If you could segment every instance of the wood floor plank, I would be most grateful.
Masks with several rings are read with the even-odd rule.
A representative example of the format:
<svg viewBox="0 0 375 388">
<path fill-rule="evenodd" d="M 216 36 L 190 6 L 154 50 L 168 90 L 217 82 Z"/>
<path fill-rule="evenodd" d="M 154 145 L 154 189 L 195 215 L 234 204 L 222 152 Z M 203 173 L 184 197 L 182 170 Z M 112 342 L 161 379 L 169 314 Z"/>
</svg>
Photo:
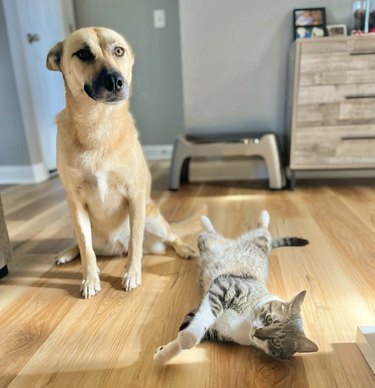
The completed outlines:
<svg viewBox="0 0 375 388">
<path fill-rule="evenodd" d="M 287 299 L 303 288 L 308 291 L 303 310 L 306 334 L 319 345 L 319 353 L 295 356 L 287 362 L 275 362 L 256 349 L 233 344 L 203 343 L 192 350 L 182 352 L 169 366 L 159 366 L 151 359 L 156 348 L 174 338 L 183 316 L 199 303 L 198 267 L 196 262 L 179 259 L 172 251 L 163 256 L 145 256 L 143 260 L 143 285 L 128 294 L 120 288 L 126 257 L 99 258 L 102 292 L 88 301 L 79 297 L 81 271 L 79 259 L 57 268 L 53 262 L 53 255 L 72 241 L 72 232 L 61 186 L 57 177 L 39 185 L 1 187 L 9 230 L 14 249 L 14 261 L 9 263 L 10 275 L 0 281 L 0 387 L 118 387 L 123 386 L 168 388 L 215 387 L 366 387 L 375 386 L 374 376 L 355 344 L 356 325 L 375 323 L 374 253 L 375 249 L 375 208 L 372 204 L 375 186 L 363 183 L 352 187 L 347 184 L 304 184 L 295 191 L 268 191 L 263 183 L 239 182 L 197 182 L 184 186 L 176 193 L 166 192 L 168 165 L 151 164 L 154 181 L 154 197 L 166 218 L 177 222 L 174 227 L 195 245 L 198 232 L 198 215 L 204 212 L 210 216 L 217 230 L 232 238 L 254 226 L 260 210 L 267 208 L 271 215 L 270 231 L 276 236 L 296 235 L 310 240 L 310 245 L 299 248 L 281 248 L 273 251 L 270 258 L 269 289 L 276 294 Z"/>
</svg>

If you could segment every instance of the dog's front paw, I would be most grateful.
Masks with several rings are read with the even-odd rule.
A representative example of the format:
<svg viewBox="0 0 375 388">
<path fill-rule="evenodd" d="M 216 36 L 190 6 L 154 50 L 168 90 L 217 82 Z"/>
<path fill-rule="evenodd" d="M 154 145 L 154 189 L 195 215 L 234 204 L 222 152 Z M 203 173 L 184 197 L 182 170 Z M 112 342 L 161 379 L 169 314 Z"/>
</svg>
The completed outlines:
<svg viewBox="0 0 375 388">
<path fill-rule="evenodd" d="M 183 246 L 185 247 L 181 247 L 180 254 L 183 258 L 188 259 L 193 259 L 198 257 L 198 255 L 196 251 L 187 245 Z"/>
<path fill-rule="evenodd" d="M 188 245 L 178 238 L 173 242 L 173 246 L 177 254 L 181 257 L 187 259 L 193 259 L 197 257 L 198 257 L 198 255 L 196 251 Z"/>
<path fill-rule="evenodd" d="M 82 282 L 80 290 L 82 296 L 86 299 L 88 299 L 97 294 L 101 289 L 99 276 L 96 277 L 88 277 L 87 279 L 83 279 Z"/>
<path fill-rule="evenodd" d="M 186 330 L 185 331 L 181 331 L 178 336 L 179 343 L 181 347 L 181 349 L 190 349 L 195 346 L 198 342 L 198 338 L 192 333 Z"/>
<path fill-rule="evenodd" d="M 130 291 L 135 288 L 136 288 L 141 285 L 141 271 L 130 271 L 129 269 L 129 271 L 125 273 L 123 278 L 122 281 L 122 285 L 125 290 L 126 291 Z"/>
<path fill-rule="evenodd" d="M 55 262 L 57 265 L 61 265 L 69 262 L 73 260 L 78 257 L 79 253 L 78 247 L 76 246 L 72 247 L 70 247 L 58 253 L 55 257 Z"/>
</svg>

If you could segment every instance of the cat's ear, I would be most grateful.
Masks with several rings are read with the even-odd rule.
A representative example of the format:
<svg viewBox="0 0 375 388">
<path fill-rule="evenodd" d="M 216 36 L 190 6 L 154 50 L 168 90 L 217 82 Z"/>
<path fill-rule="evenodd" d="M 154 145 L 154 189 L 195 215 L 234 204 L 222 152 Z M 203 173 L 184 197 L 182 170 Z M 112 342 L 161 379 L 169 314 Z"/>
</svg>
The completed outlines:
<svg viewBox="0 0 375 388">
<path fill-rule="evenodd" d="M 298 339 L 297 352 L 301 353 L 314 352 L 318 351 L 318 346 L 312 341 L 306 337 L 304 336 L 300 336 Z"/>
<path fill-rule="evenodd" d="M 289 303 L 291 313 L 294 314 L 299 314 L 301 310 L 301 307 L 303 303 L 304 299 L 306 295 L 306 290 L 304 290 L 300 292 L 295 296 L 293 297 Z"/>
</svg>

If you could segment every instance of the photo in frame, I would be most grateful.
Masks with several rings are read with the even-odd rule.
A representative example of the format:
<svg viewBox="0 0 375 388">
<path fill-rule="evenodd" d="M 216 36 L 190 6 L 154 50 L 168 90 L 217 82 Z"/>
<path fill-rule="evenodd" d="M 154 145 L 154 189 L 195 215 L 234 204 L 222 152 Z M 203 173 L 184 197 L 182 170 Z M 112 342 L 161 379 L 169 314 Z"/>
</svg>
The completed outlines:
<svg viewBox="0 0 375 388">
<path fill-rule="evenodd" d="M 329 36 L 346 36 L 347 34 L 347 27 L 345 24 L 341 24 L 339 25 L 327 25 L 326 27 L 328 35 Z"/>
<path fill-rule="evenodd" d="M 293 27 L 294 39 L 304 39 L 308 38 L 321 37 L 326 35 L 326 21 L 325 8 L 306 8 L 302 9 L 293 9 Z"/>
</svg>

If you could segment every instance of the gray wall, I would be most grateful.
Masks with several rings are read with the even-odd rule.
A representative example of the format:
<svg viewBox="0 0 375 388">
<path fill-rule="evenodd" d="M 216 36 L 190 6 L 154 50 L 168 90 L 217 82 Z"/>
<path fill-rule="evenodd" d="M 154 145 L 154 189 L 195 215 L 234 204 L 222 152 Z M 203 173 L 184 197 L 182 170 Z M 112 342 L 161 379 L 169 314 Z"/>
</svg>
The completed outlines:
<svg viewBox="0 0 375 388">
<path fill-rule="evenodd" d="M 135 59 L 133 91 L 131 110 L 137 122 L 143 144 L 171 144 L 177 134 L 182 133 L 184 128 L 183 118 L 180 50 L 178 1 L 164 0 L 105 0 L 75 0 L 74 2 L 77 28 L 96 25 L 112 28 L 123 34 L 131 44 L 135 53 Z M 153 9 L 164 9 L 166 13 L 166 29 L 154 29 L 153 24 Z"/>
<path fill-rule="evenodd" d="M 293 8 L 314 7 L 326 7 L 327 19 L 328 24 L 350 23 L 351 0 L 310 1 L 272 0 L 191 0 L 187 1 L 181 0 L 180 5 L 185 123 L 187 131 L 193 133 L 221 131 L 265 131 L 269 130 L 283 133 L 285 129 L 284 123 L 287 67 L 287 53 L 292 41 L 292 12 Z"/>
<path fill-rule="evenodd" d="M 157 0 L 153 1 L 143 0 L 74 0 L 77 26 L 102 25 L 118 30 L 126 36 L 134 48 L 136 57 L 132 103 L 131 108 L 136 120 L 144 144 L 170 144 L 180 132 L 244 131 L 252 130 L 284 132 L 285 96 L 287 65 L 287 53 L 292 41 L 292 9 L 304 7 L 326 7 L 328 24 L 350 22 L 351 0 L 299 1 L 285 0 L 181 0 Z M 167 28 L 158 30 L 153 28 L 152 11 L 159 8 L 165 9 Z M 182 55 L 182 68 L 180 59 Z M 182 78 L 184 86 L 182 91 Z"/>
<path fill-rule="evenodd" d="M 21 113 L 16 87 L 13 68 L 10 55 L 10 51 L 8 41 L 5 23 L 4 11 L 2 2 L 0 0 L 0 93 L 0 165 L 4 166 L 15 165 L 25 165 L 30 164 L 30 159 Z"/>
</svg>

